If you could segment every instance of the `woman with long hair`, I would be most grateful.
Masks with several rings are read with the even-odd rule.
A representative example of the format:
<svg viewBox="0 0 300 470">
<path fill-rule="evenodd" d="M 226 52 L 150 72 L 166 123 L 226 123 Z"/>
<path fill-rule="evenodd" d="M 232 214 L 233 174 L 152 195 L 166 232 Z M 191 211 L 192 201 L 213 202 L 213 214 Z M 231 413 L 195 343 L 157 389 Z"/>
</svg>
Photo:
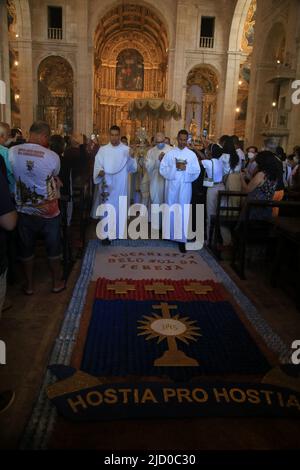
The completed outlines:
<svg viewBox="0 0 300 470">
<path fill-rule="evenodd" d="M 277 185 L 280 178 L 280 170 L 277 158 L 271 151 L 261 151 L 256 157 L 257 171 L 251 181 L 247 185 L 243 172 L 241 175 L 242 190 L 248 194 L 248 199 L 255 200 L 273 200 Z M 250 215 L 250 219 L 260 220 L 264 220 L 272 217 L 272 208 L 261 208 L 252 208 Z"/>
<path fill-rule="evenodd" d="M 224 176 L 234 173 L 239 173 L 241 170 L 242 163 L 240 158 L 236 150 L 233 139 L 232 137 L 227 136 L 224 141 L 223 146 L 223 156 L 222 154 L 221 160 L 223 164 L 223 172 Z"/>
</svg>

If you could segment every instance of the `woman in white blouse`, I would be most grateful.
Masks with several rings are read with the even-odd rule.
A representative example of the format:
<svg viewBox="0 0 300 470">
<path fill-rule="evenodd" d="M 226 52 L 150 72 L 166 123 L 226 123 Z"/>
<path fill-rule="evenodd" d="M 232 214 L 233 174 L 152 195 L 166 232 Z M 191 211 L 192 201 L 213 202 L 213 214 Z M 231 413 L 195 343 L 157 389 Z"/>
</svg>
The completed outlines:
<svg viewBox="0 0 300 470">
<path fill-rule="evenodd" d="M 223 178 L 230 174 L 240 173 L 242 168 L 242 158 L 237 154 L 232 137 L 227 137 L 223 145 L 223 154 L 220 159 L 223 164 Z"/>
<path fill-rule="evenodd" d="M 223 165 L 223 180 L 225 187 L 225 191 L 232 191 L 241 192 L 241 182 L 240 175 L 242 167 L 243 161 L 243 157 L 237 153 L 236 146 L 233 137 L 227 137 L 224 142 L 223 147 L 223 154 L 220 159 Z M 231 244 L 231 234 L 229 229 L 225 226 L 221 226 L 221 233 L 223 241 L 223 246 L 227 246 Z M 237 207 L 241 201 L 239 197 L 232 196 L 227 199 L 228 203 L 228 207 Z M 227 212 L 228 215 L 236 215 L 236 213 L 232 211 L 233 213 Z"/>
<path fill-rule="evenodd" d="M 216 214 L 218 192 L 225 189 L 223 182 L 223 164 L 220 158 L 224 150 L 217 144 L 211 144 L 208 148 L 207 157 L 211 157 L 202 160 L 202 164 L 206 171 L 207 179 L 211 180 L 212 186 L 207 188 L 206 206 L 207 222 L 206 232 L 207 234 L 207 243 L 209 239 L 211 220 L 211 216 Z"/>
</svg>

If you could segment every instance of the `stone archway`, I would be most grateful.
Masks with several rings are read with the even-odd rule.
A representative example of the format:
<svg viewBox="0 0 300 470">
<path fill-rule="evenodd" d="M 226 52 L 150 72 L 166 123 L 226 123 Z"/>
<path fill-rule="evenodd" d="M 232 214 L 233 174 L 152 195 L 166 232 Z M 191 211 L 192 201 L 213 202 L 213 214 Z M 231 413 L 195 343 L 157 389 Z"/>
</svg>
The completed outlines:
<svg viewBox="0 0 300 470">
<path fill-rule="evenodd" d="M 132 139 L 135 135 L 136 130 L 142 123 L 130 119 L 128 113 L 128 105 L 130 101 L 139 98 L 165 98 L 166 92 L 166 80 L 168 56 L 168 39 L 166 29 L 163 23 L 153 11 L 142 5 L 122 4 L 109 11 L 101 20 L 95 33 L 94 84 L 95 88 L 94 99 L 94 129 L 100 136 L 101 142 L 106 142 L 108 138 L 108 129 L 113 124 L 119 125 L 123 134 Z M 163 127 L 163 123 L 148 119 L 146 125 L 149 137 L 157 130 Z"/>
<path fill-rule="evenodd" d="M 209 65 L 202 65 L 195 66 L 189 73 L 187 79 L 187 91 L 185 117 L 185 126 L 193 136 L 193 138 L 200 137 L 200 136 L 205 128 L 208 132 L 209 138 L 214 139 L 215 135 L 216 127 L 217 99 L 217 94 L 219 85 L 217 75 L 214 69 Z"/>
<path fill-rule="evenodd" d="M 37 114 L 38 118 L 47 121 L 51 128 L 52 133 L 65 134 L 70 134 L 73 130 L 73 90 L 74 86 L 73 69 L 67 60 L 59 56 L 49 56 L 40 63 L 38 70 L 38 105 Z"/>
<path fill-rule="evenodd" d="M 289 116 L 290 112 L 288 104 L 288 98 L 290 95 L 291 85 L 291 81 L 295 79 L 295 73 L 289 51 L 286 46 L 288 35 L 288 29 L 285 21 L 280 15 L 277 22 L 272 21 L 266 22 L 259 16 L 260 45 L 256 47 L 255 60 L 255 83 L 251 82 L 249 104 L 251 112 L 248 117 L 247 128 L 247 140 L 252 144 L 254 140 L 257 146 L 262 145 L 266 139 L 284 147 L 288 143 L 290 133 L 289 124 Z"/>
<path fill-rule="evenodd" d="M 9 46 L 10 72 L 9 81 L 10 97 L 9 101 L 11 105 L 11 125 L 17 127 L 23 127 L 25 136 L 33 120 L 33 91 L 32 84 L 33 80 L 32 71 L 32 47 L 30 46 L 32 38 L 31 29 L 31 20 L 30 5 L 28 0 L 7 0 L 6 4 L 8 17 L 8 36 Z"/>
<path fill-rule="evenodd" d="M 221 126 L 221 132 L 225 134 L 233 134 L 235 128 L 237 104 L 240 71 L 240 67 L 245 59 L 245 54 L 241 48 L 243 37 L 245 24 L 252 0 L 237 0 L 236 2 L 230 30 L 227 59 L 227 65 L 225 75 L 224 99 L 223 108 L 219 111 L 222 113 Z"/>
<path fill-rule="evenodd" d="M 262 49 L 261 62 L 265 64 L 275 64 L 278 59 L 282 65 L 285 60 L 286 32 L 284 25 L 280 22 L 276 22 L 278 23 L 273 24 L 265 39 L 264 43 L 264 47 Z"/>
<path fill-rule="evenodd" d="M 240 47 L 244 55 L 244 59 L 240 65 L 238 88 L 236 107 L 236 114 L 234 134 L 239 136 L 241 140 L 245 140 L 245 133 L 247 116 L 249 91 L 250 87 L 251 69 L 254 40 L 257 5 L 257 0 L 251 0 L 245 21 Z"/>
</svg>

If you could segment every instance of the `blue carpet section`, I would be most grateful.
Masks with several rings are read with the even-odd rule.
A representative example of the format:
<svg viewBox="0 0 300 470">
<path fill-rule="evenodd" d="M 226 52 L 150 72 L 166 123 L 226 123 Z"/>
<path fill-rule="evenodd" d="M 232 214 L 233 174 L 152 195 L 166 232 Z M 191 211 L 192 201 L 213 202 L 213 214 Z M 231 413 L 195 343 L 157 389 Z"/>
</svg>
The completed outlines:
<svg viewBox="0 0 300 470">
<path fill-rule="evenodd" d="M 192 321 L 196 320 L 195 326 L 199 327 L 201 335 L 194 341 L 188 340 L 188 345 L 177 339 L 177 347 L 190 357 L 196 359 L 199 363 L 199 367 L 154 367 L 154 361 L 162 356 L 168 347 L 166 338 L 158 344 L 158 338 L 147 340 L 145 336 L 138 336 L 139 320 L 143 320 L 144 315 L 151 317 L 155 314 L 161 315 L 160 311 L 153 309 L 153 305 L 159 305 L 160 301 L 120 301 L 95 300 L 92 316 L 87 337 L 81 369 L 93 375 L 100 376 L 153 375 L 163 376 L 167 375 L 176 380 L 186 380 L 198 375 L 211 375 L 234 374 L 240 375 L 263 374 L 271 368 L 269 364 L 228 302 L 171 302 L 179 307 L 175 313 L 171 312 L 171 317 L 177 314 Z"/>
</svg>

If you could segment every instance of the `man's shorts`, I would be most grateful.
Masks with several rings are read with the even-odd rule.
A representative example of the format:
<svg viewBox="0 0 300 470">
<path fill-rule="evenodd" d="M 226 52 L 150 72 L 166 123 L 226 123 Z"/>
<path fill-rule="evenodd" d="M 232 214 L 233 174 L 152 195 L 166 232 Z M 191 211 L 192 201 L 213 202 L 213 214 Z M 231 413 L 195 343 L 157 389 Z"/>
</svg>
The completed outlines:
<svg viewBox="0 0 300 470">
<path fill-rule="evenodd" d="M 56 217 L 48 219 L 46 218 L 19 213 L 18 224 L 18 232 L 20 240 L 20 253 L 22 261 L 29 261 L 34 257 L 36 242 L 37 238 L 43 238 L 46 248 L 48 258 L 53 260 L 61 258 L 62 251 L 61 246 L 60 214 Z"/>
</svg>

